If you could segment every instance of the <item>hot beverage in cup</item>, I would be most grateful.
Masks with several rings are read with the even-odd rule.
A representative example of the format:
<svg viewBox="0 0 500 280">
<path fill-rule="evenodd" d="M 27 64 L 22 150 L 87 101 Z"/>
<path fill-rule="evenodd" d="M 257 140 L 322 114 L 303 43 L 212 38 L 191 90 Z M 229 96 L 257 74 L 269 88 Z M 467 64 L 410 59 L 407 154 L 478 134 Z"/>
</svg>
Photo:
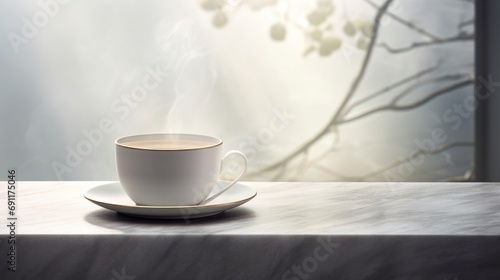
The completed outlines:
<svg viewBox="0 0 500 280">
<path fill-rule="evenodd" d="M 159 150 L 180 150 L 193 149 L 206 148 L 212 146 L 212 143 L 208 142 L 201 141 L 183 140 L 145 140 L 141 141 L 128 142 L 124 143 L 123 142 L 123 146 L 134 148 L 142 149 Z"/>
<path fill-rule="evenodd" d="M 215 198 L 234 184 L 246 172 L 247 159 L 240 151 L 230 151 L 222 158 L 222 140 L 209 136 L 186 134 L 147 134 L 123 137 L 116 140 L 116 160 L 118 173 L 121 184 L 129 197 L 138 205 L 171 206 L 180 206 L 204 204 Z M 231 155 L 237 155 L 244 159 L 243 172 L 230 184 L 220 192 L 209 196 L 217 181 L 221 168 L 222 160 Z"/>
</svg>

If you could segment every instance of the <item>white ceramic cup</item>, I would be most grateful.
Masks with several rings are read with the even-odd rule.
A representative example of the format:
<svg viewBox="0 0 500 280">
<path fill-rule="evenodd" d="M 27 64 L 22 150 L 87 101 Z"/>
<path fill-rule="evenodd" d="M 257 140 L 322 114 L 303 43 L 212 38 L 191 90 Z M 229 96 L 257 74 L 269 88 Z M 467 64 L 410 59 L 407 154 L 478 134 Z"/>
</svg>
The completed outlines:
<svg viewBox="0 0 500 280">
<path fill-rule="evenodd" d="M 116 163 L 120 182 L 128 196 L 138 205 L 161 206 L 173 206 L 202 205 L 211 201 L 235 184 L 247 169 L 247 159 L 243 153 L 234 150 L 227 152 L 222 158 L 222 140 L 209 136 L 186 134 L 146 134 L 128 136 L 120 138 L 115 141 L 116 149 Z M 230 155 L 240 156 L 243 160 L 243 171 L 228 185 L 216 194 L 209 196 L 218 179 L 223 161 Z M 143 141 L 155 141 L 158 140 L 195 141 L 205 143 L 197 147 L 181 149 L 158 149 L 149 147 L 133 146 L 127 146 L 127 143 Z"/>
</svg>

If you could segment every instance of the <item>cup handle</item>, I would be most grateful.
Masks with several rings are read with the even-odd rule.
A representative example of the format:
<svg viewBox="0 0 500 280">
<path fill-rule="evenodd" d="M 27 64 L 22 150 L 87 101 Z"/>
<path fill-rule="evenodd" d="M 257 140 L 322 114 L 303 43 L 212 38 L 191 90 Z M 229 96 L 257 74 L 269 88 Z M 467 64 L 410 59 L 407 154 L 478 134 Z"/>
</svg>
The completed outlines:
<svg viewBox="0 0 500 280">
<path fill-rule="evenodd" d="M 243 176 L 247 169 L 248 165 L 248 160 L 246 156 L 241 152 L 236 150 L 231 150 L 226 153 L 223 157 L 221 161 L 224 162 L 229 156 L 234 155 L 239 155 L 244 161 L 244 168 L 242 172 L 228 185 L 223 189 L 217 193 L 205 199 L 205 200 L 198 204 L 199 205 L 204 205 L 210 202 L 219 196 L 226 191 L 231 187 Z"/>
</svg>

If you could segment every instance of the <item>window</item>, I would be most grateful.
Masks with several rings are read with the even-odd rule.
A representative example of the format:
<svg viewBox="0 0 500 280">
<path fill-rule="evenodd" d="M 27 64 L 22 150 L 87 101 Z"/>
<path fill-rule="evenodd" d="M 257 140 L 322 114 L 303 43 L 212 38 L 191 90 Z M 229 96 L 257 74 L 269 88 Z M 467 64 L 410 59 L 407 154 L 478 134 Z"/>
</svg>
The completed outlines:
<svg viewBox="0 0 500 280">
<path fill-rule="evenodd" d="M 114 139 L 129 134 L 157 132 L 185 132 L 218 136 L 225 141 L 225 149 L 241 149 L 251 160 L 246 180 L 363 181 L 412 181 L 469 180 L 472 173 L 474 153 L 474 110 L 472 102 L 474 83 L 474 2 L 463 0 L 433 1 L 429 0 L 395 1 L 356 0 L 348 1 L 203 0 L 199 1 L 112 2 L 59 4 L 58 8 L 22 3 L 0 4 L 1 28 L 7 39 L 1 51 L 1 78 L 3 100 L 1 113 L 3 134 L 1 147 L 4 169 L 16 165 L 25 180 L 112 180 L 117 179 L 114 162 Z"/>
</svg>

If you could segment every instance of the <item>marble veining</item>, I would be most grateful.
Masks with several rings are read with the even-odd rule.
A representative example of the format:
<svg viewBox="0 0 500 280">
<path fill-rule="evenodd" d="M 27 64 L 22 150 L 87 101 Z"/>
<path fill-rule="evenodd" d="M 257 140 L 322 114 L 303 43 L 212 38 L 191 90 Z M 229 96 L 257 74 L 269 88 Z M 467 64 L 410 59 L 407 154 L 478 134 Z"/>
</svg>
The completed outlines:
<svg viewBox="0 0 500 280">
<path fill-rule="evenodd" d="M 267 183 L 247 182 L 246 184 L 256 189 L 258 193 L 254 199 L 244 205 L 211 218 L 173 221 L 140 219 L 124 216 L 98 206 L 84 199 L 83 194 L 87 189 L 106 182 L 19 182 L 19 234 L 166 234 L 317 234 L 424 235 L 500 235 L 500 184 L 446 183 L 401 183 L 396 185 L 383 183 Z M 7 195 L 3 192 L 0 199 L 5 200 Z M 0 234 L 7 230 L 2 228 Z"/>
<path fill-rule="evenodd" d="M 257 197 L 244 205 L 210 218 L 177 221 L 140 219 L 124 216 L 97 206 L 83 198 L 83 193 L 89 188 L 106 182 L 19 182 L 18 235 L 19 270 L 14 277 L 4 269 L 0 272 L 0 279 L 260 279 L 500 279 L 500 184 L 472 183 L 284 183 L 245 182 L 258 191 Z M 0 248 L 6 248 L 6 228 L 1 226 Z M 1 192 L 0 199 L 2 205 L 6 204 L 6 192 Z M 6 211 L 1 211 L 2 220 L 6 220 Z"/>
</svg>

